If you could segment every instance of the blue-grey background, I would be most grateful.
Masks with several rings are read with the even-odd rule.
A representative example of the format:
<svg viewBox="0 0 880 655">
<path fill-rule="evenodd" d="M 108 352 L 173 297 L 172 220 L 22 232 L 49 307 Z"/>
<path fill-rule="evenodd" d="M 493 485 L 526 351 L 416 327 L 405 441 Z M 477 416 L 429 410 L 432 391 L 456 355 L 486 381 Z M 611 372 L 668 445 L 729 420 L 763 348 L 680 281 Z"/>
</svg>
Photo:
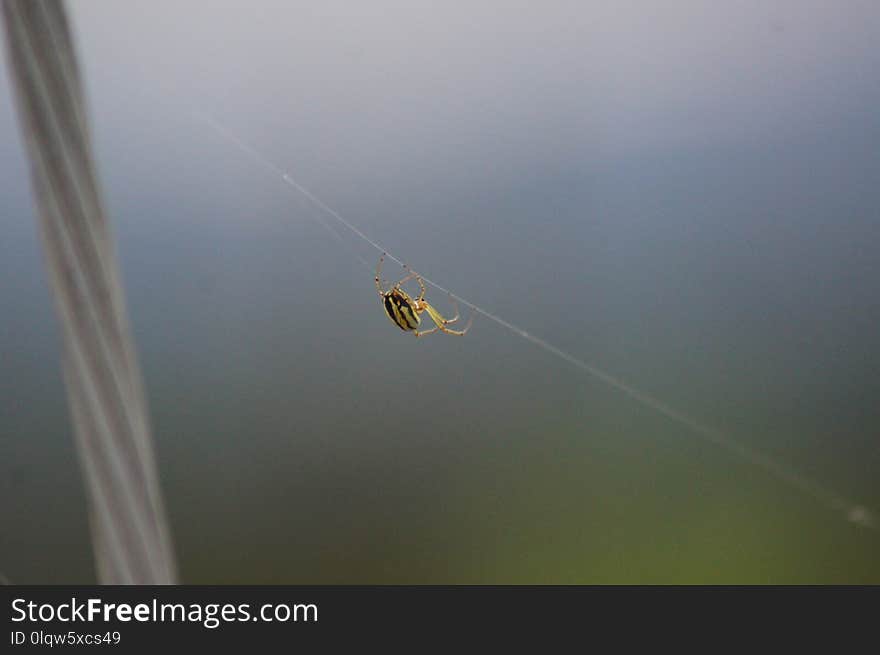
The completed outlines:
<svg viewBox="0 0 880 655">
<path fill-rule="evenodd" d="M 880 5 L 870 0 L 781 0 L 641 2 L 102 2 L 69 2 L 88 88 L 99 169 L 117 237 L 131 317 L 148 389 L 162 478 L 184 582 L 487 583 L 880 582 L 877 533 L 852 525 L 814 500 L 483 318 L 465 338 L 405 336 L 383 316 L 368 268 L 379 253 L 347 232 L 340 244 L 315 221 L 321 212 L 195 117 L 206 111 L 415 268 L 478 304 L 844 495 L 880 508 L 880 255 Z M 0 114 L 0 571 L 15 583 L 90 582 L 94 577 L 83 492 L 68 425 L 55 318 L 44 274 L 27 170 L 4 65 Z M 449 306 L 436 291 L 428 297 L 444 312 Z"/>
</svg>

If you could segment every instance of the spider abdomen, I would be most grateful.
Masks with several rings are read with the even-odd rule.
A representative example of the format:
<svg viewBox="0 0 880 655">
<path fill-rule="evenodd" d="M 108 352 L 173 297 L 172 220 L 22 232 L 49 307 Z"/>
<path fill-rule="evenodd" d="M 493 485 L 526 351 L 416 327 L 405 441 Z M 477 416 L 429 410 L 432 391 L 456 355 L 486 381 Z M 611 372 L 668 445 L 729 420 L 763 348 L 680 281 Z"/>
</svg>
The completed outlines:
<svg viewBox="0 0 880 655">
<path fill-rule="evenodd" d="M 386 313 L 392 322 L 405 331 L 411 331 L 417 328 L 421 322 L 418 313 L 415 308 L 413 300 L 405 293 L 398 290 L 393 290 L 383 295 L 383 306 Z"/>
</svg>

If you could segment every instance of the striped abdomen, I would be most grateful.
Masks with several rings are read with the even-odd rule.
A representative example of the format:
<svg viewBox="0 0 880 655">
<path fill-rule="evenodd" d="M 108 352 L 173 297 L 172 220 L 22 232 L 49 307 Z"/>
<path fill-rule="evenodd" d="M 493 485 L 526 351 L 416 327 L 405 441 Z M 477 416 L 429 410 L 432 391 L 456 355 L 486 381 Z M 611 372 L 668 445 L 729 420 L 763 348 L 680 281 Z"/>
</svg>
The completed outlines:
<svg viewBox="0 0 880 655">
<path fill-rule="evenodd" d="M 383 295 L 383 306 L 386 313 L 393 323 L 405 331 L 410 331 L 416 329 L 420 323 L 420 319 L 413 305 L 412 299 L 403 292 L 397 290 L 393 290 Z"/>
</svg>

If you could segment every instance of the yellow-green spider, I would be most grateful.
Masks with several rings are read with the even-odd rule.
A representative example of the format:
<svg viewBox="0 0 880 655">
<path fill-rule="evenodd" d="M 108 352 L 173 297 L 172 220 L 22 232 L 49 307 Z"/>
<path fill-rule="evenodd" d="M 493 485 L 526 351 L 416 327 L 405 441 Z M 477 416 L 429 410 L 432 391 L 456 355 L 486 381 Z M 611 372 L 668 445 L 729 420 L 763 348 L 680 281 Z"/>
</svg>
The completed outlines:
<svg viewBox="0 0 880 655">
<path fill-rule="evenodd" d="M 426 286 L 424 280 L 416 273 L 404 265 L 405 269 L 409 271 L 406 276 L 386 291 L 382 287 L 380 280 L 381 269 L 386 255 L 384 252 L 379 260 L 376 271 L 375 284 L 382 301 L 384 310 L 391 321 L 404 331 L 410 331 L 417 337 L 428 335 L 439 330 L 448 334 L 459 336 L 463 336 L 469 329 L 473 320 L 473 315 L 466 326 L 460 330 L 456 330 L 446 327 L 459 319 L 458 305 L 450 295 L 450 300 L 455 308 L 455 316 L 450 319 L 446 319 L 424 299 L 426 292 Z M 420 293 L 417 298 L 413 298 L 402 289 L 402 285 L 412 279 L 416 280 L 420 287 Z M 421 323 L 420 314 L 426 311 L 436 326 L 430 329 L 421 331 L 417 329 Z"/>
</svg>

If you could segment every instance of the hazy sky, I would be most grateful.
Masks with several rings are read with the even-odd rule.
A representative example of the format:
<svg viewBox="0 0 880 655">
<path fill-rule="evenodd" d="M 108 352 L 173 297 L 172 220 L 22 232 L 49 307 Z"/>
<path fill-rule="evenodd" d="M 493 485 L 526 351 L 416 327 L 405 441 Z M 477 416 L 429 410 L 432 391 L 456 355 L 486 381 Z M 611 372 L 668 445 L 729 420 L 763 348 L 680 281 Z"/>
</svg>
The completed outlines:
<svg viewBox="0 0 880 655">
<path fill-rule="evenodd" d="M 519 131 L 519 142 L 505 147 L 560 149 L 589 138 L 594 147 L 606 153 L 760 138 L 782 131 L 798 135 L 870 110 L 880 100 L 879 65 L 880 6 L 871 0 L 798 0 L 587 2 L 330 2 L 187 3 L 71 2 L 96 92 L 111 88 L 116 96 L 160 93 L 170 102 L 206 102 L 205 111 L 280 116 L 264 129 L 296 131 L 300 148 L 332 148 L 364 158 L 454 156 Z"/>
<path fill-rule="evenodd" d="M 364 169 L 400 177 L 420 165 L 480 177 L 490 165 L 480 156 L 486 152 L 497 162 L 522 157 L 553 159 L 586 152 L 598 158 L 673 148 L 703 147 L 784 137 L 796 140 L 850 122 L 858 124 L 880 103 L 880 50 L 875 46 L 880 27 L 880 6 L 871 0 L 748 0 L 732 3 L 689 0 L 672 2 L 369 2 L 118 2 L 70 2 L 103 139 L 118 148 L 125 132 L 150 127 L 132 125 L 124 108 L 138 103 L 154 106 L 158 123 L 162 109 L 185 116 L 194 109 L 208 112 L 280 146 L 281 154 L 295 152 L 302 165 L 333 177 Z M 8 103 L 2 104 L 2 140 L 8 153 L 13 146 Z M 153 140 L 178 139 L 176 132 L 156 129 Z M 319 162 L 333 171 L 318 171 Z"/>
</svg>

